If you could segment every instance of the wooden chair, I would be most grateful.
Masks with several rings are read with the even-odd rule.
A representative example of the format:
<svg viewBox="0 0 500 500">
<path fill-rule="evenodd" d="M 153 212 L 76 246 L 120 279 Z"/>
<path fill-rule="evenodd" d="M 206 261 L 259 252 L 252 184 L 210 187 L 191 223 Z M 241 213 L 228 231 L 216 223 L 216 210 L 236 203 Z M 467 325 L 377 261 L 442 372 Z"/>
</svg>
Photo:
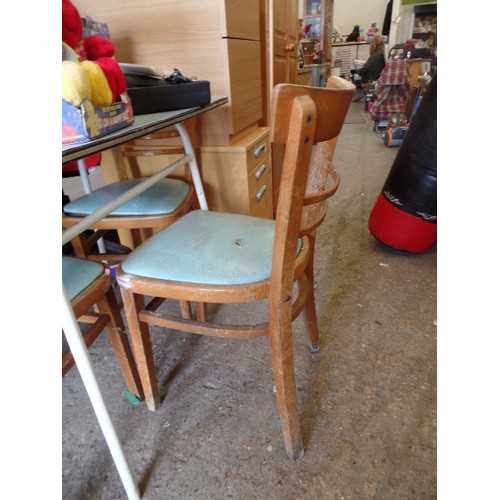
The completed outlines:
<svg viewBox="0 0 500 500">
<path fill-rule="evenodd" d="M 340 94 L 339 101 L 343 99 L 342 109 L 346 108 L 344 113 L 338 112 L 331 117 L 332 123 L 330 124 L 332 136 L 329 140 L 317 143 L 311 163 L 306 191 L 299 235 L 301 237 L 308 236 L 311 250 L 306 272 L 311 292 L 305 304 L 305 318 L 309 322 L 308 329 L 310 337 L 310 347 L 312 352 L 317 352 L 319 348 L 319 337 L 314 296 L 314 263 L 316 236 L 316 232 L 326 217 L 328 206 L 328 201 L 337 191 L 340 184 L 340 176 L 333 162 L 333 157 L 337 143 L 338 137 L 341 131 L 349 105 L 356 90 L 355 86 L 343 78 L 332 76 L 327 79 L 326 88 L 337 90 Z"/>
<path fill-rule="evenodd" d="M 292 322 L 302 311 L 311 291 L 306 271 L 310 258 L 311 249 L 308 237 L 299 238 L 304 196 L 313 143 L 330 139 L 338 134 L 336 114 L 345 116 L 351 99 L 352 89 L 338 90 L 286 84 L 280 84 L 273 90 L 271 136 L 272 144 L 286 144 L 276 221 L 243 215 L 195 210 L 151 238 L 132 253 L 117 269 L 117 277 L 148 408 L 155 411 L 161 402 L 149 332 L 149 324 L 177 330 L 218 337 L 249 338 L 269 335 L 278 407 L 283 430 L 286 451 L 291 460 L 298 461 L 304 453 L 297 405 L 292 342 Z M 202 314 L 193 317 L 186 314 L 172 315 L 158 310 L 165 299 L 207 304 L 236 304 L 262 300 L 268 303 L 268 313 L 261 323 L 246 324 L 218 324 L 211 322 Z M 145 295 L 152 299 L 146 306 Z M 310 326 L 315 316 L 305 323 Z"/>
<path fill-rule="evenodd" d="M 138 398 L 143 400 L 143 394 L 139 376 L 130 345 L 128 341 L 120 311 L 113 289 L 111 288 L 112 280 L 110 272 L 106 270 L 102 264 L 88 260 L 72 257 L 62 256 L 62 273 L 63 283 L 75 315 L 78 322 L 85 323 L 91 325 L 82 332 L 86 346 L 90 347 L 102 332 L 106 330 L 124 378 L 128 391 Z M 62 376 L 66 375 L 74 365 L 73 354 L 69 351 L 62 357 Z"/>
<path fill-rule="evenodd" d="M 111 230 L 130 230 L 133 247 L 137 247 L 155 231 L 166 227 L 185 214 L 193 207 L 196 200 L 195 191 L 188 174 L 184 172 L 183 178 L 167 177 L 115 210 L 92 226 L 94 233 L 83 233 L 71 241 L 75 256 L 99 261 L 118 262 L 123 260 L 127 254 L 107 250 L 98 254 L 93 253 L 96 242 L 102 238 Z M 185 155 L 184 148 L 180 145 L 169 143 L 168 140 L 179 136 L 175 128 L 169 128 L 162 131 L 151 134 L 113 149 L 113 155 L 117 168 L 119 180 L 81 197 L 63 206 L 62 226 L 66 228 L 77 223 L 84 217 L 119 196 L 142 180 L 138 158 L 169 155 Z"/>
</svg>

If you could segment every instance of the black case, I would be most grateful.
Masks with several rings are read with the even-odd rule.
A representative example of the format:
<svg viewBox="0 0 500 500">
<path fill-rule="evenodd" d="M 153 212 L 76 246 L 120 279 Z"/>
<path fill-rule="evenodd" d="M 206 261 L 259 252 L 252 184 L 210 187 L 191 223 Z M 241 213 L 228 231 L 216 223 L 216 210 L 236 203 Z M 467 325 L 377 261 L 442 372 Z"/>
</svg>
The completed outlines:
<svg viewBox="0 0 500 500">
<path fill-rule="evenodd" d="M 199 80 L 189 82 L 174 84 L 162 84 L 149 86 L 129 87 L 127 92 L 130 97 L 134 114 L 137 115 L 188 108 L 203 106 L 209 104 L 211 100 L 210 87 L 209 81 Z"/>
</svg>

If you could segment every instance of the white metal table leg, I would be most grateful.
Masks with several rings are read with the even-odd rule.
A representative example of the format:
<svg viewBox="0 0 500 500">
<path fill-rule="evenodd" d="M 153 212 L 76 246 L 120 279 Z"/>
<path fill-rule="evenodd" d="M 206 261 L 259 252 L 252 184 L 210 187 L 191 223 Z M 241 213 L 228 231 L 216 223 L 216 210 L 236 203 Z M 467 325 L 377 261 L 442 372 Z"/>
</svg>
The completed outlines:
<svg viewBox="0 0 500 500">
<path fill-rule="evenodd" d="M 130 500 L 140 500 L 140 494 L 131 472 L 125 456 L 122 449 L 94 373 L 92 363 L 75 317 L 63 285 L 62 293 L 63 297 L 63 330 L 90 399 L 116 466 L 127 495 Z"/>
<path fill-rule="evenodd" d="M 184 123 L 177 123 L 175 125 L 181 137 L 186 154 L 192 156 L 192 158 L 189 162 L 189 166 L 193 183 L 194 184 L 201 210 L 208 210 L 208 206 L 196 159 L 194 150 L 188 133 Z"/>
<path fill-rule="evenodd" d="M 77 159 L 77 164 L 81 180 L 83 187 L 84 193 L 87 194 L 91 193 L 92 191 L 87 170 L 84 159 L 79 159 L 78 161 Z"/>
<path fill-rule="evenodd" d="M 77 164 L 83 188 L 85 194 L 88 194 L 92 192 L 92 188 L 91 187 L 87 169 L 85 163 L 84 159 L 77 160 Z M 106 249 L 105 244 L 103 238 L 100 238 L 97 242 L 98 249 L 101 254 L 106 254 Z"/>
</svg>

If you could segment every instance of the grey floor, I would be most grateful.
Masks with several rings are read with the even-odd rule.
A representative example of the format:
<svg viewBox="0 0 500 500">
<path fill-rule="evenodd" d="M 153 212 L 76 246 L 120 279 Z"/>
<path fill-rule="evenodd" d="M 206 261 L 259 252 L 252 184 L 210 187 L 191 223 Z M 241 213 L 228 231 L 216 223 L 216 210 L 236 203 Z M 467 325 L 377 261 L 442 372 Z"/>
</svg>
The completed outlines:
<svg viewBox="0 0 500 500">
<path fill-rule="evenodd" d="M 436 248 L 421 256 L 398 252 L 380 245 L 367 230 L 368 218 L 398 150 L 385 147 L 380 134 L 374 132 L 362 101 L 352 104 L 335 153 L 335 162 L 343 178 L 338 193 L 330 200 L 330 211 L 318 234 L 316 273 L 316 295 L 321 334 L 321 352 L 311 356 L 300 317 L 294 325 L 297 384 L 306 454 L 298 464 L 291 463 L 285 454 L 274 394 L 267 339 L 249 340 L 221 340 L 157 330 L 152 332 L 162 393 L 165 398 L 159 411 L 152 413 L 143 404 L 133 405 L 123 396 L 124 386 L 105 335 L 100 337 L 90 352 L 106 402 L 131 468 L 145 499 L 432 499 L 437 497 L 436 446 L 436 256 Z M 77 369 L 73 369 L 62 381 L 62 497 L 66 500 L 127 498 Z M 256 308 L 245 309 L 241 314 L 251 317 L 259 313 Z M 66 184 L 69 194 L 78 187 L 72 178 Z M 93 184 L 99 184 L 99 171 L 91 174 Z M 212 312 L 220 317 L 230 313 L 222 309 Z"/>
</svg>

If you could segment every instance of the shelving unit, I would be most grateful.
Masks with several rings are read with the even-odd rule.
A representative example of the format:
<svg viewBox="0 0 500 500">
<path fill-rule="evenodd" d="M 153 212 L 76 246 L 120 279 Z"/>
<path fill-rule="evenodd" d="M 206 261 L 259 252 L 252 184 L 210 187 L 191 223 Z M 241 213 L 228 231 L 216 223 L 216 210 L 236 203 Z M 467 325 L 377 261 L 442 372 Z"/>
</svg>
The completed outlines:
<svg viewBox="0 0 500 500">
<path fill-rule="evenodd" d="M 331 50 L 330 50 L 332 34 L 332 16 L 333 2 L 330 0 L 304 0 L 303 19 L 303 25 L 304 29 L 307 25 L 311 25 L 308 35 L 308 39 L 312 41 L 319 42 L 319 48 L 325 52 L 325 61 L 331 61 Z"/>
</svg>

